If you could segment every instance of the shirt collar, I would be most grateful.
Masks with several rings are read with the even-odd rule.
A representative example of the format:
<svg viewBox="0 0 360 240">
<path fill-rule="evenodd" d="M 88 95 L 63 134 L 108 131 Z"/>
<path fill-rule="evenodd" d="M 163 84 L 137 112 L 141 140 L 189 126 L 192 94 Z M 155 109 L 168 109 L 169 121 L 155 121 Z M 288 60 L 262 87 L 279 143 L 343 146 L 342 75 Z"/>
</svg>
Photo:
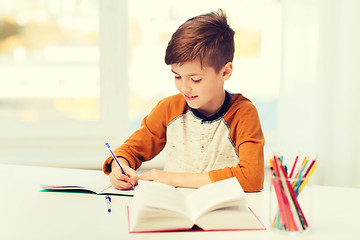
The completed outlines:
<svg viewBox="0 0 360 240">
<path fill-rule="evenodd" d="M 228 107 L 230 100 L 230 95 L 226 90 L 225 92 L 225 98 L 222 106 L 220 110 L 216 113 L 215 114 L 208 117 L 207 117 L 199 112 L 197 109 L 190 108 L 194 115 L 199 118 L 203 120 L 201 121 L 213 121 L 220 118 L 221 117 L 225 114 L 228 108 Z"/>
</svg>

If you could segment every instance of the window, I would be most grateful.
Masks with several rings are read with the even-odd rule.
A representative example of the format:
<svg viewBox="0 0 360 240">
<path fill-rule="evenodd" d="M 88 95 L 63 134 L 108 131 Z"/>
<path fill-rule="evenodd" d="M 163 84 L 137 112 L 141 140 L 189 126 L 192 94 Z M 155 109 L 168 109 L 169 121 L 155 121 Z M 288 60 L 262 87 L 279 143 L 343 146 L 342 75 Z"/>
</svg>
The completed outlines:
<svg viewBox="0 0 360 240">
<path fill-rule="evenodd" d="M 25 139 L 39 140 L 80 138 L 89 137 L 93 138 L 112 137 L 127 134 L 127 107 L 126 54 L 127 38 L 121 33 L 126 32 L 127 27 L 126 1 L 58 0 L 43 1 L 39 0 L 2 0 L 0 4 L 0 127 L 1 137 L 7 141 Z"/>
</svg>

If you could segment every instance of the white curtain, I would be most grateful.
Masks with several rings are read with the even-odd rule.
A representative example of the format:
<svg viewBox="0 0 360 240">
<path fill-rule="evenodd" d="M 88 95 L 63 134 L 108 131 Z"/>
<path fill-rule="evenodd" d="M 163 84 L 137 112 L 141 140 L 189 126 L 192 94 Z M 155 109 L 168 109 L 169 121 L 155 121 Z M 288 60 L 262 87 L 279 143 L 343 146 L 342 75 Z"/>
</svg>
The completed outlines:
<svg viewBox="0 0 360 240">
<path fill-rule="evenodd" d="M 279 139 L 275 151 L 282 151 L 284 155 L 292 157 L 299 153 L 304 155 L 308 153 L 313 157 L 317 154 L 320 162 L 312 178 L 314 184 L 341 186 L 360 187 L 360 173 L 358 173 L 360 166 L 360 0 L 283 0 L 283 56 L 281 89 L 279 100 Z"/>
</svg>

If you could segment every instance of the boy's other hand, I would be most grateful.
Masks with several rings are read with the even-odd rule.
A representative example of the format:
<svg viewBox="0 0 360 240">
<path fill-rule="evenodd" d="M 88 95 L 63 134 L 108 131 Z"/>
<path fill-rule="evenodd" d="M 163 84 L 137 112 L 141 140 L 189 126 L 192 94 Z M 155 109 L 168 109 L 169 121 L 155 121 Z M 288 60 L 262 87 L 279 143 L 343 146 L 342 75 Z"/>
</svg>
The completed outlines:
<svg viewBox="0 0 360 240">
<path fill-rule="evenodd" d="M 120 162 L 122 167 L 126 174 L 125 176 L 119 166 L 112 164 L 112 170 L 110 174 L 109 175 L 111 184 L 117 189 L 122 190 L 129 189 L 138 184 L 138 176 L 135 170 L 131 168 L 124 163 Z"/>
</svg>

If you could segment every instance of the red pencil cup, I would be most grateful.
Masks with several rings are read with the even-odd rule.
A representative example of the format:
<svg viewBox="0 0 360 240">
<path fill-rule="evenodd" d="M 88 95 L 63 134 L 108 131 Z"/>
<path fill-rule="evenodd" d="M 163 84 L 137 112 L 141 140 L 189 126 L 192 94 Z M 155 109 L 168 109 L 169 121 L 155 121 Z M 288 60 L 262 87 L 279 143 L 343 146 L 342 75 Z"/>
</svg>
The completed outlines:
<svg viewBox="0 0 360 240">
<path fill-rule="evenodd" d="M 279 232 L 291 234 L 302 234 L 310 232 L 312 213 L 312 189 L 310 177 L 294 177 L 290 178 L 282 176 L 278 177 L 271 171 L 270 178 L 270 229 L 276 232 Z"/>
</svg>

